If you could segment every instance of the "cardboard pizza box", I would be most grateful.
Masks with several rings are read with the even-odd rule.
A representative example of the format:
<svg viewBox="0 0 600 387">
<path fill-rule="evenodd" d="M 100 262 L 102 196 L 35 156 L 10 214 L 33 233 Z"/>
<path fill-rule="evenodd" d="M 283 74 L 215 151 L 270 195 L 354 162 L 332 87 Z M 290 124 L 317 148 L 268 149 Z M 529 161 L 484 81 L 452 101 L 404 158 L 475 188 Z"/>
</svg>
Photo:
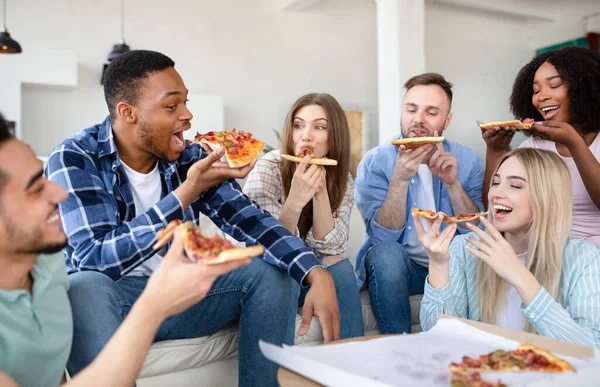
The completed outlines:
<svg viewBox="0 0 600 387">
<path fill-rule="evenodd" d="M 567 357 L 573 360 L 579 359 L 583 362 L 589 362 L 593 365 L 581 370 L 561 382 L 543 380 L 526 384 L 536 386 L 555 386 L 562 385 L 593 386 L 600 378 L 600 354 L 592 348 L 529 333 L 499 327 L 492 325 L 445 315 L 440 315 L 438 320 L 456 320 L 474 328 L 482 334 L 491 334 L 518 343 L 527 343 L 547 350 L 561 357 Z M 389 385 L 376 380 L 355 374 L 352 369 L 348 370 L 341 367 L 332 366 L 318 361 L 318 358 L 310 359 L 311 355 L 297 356 L 291 348 L 283 348 L 280 352 L 269 354 L 267 357 L 281 365 L 278 375 L 279 384 L 283 387 L 311 387 L 323 385 L 344 385 L 377 386 Z M 382 335 L 342 340 L 325 345 L 333 345 L 345 343 L 358 343 L 381 338 L 390 338 L 406 336 L 414 337 L 423 333 L 417 333 L 408 335 Z M 361 352 L 347 355 L 360 357 L 365 354 Z M 261 341 L 261 348 L 266 355 L 264 345 Z M 307 347 L 299 351 L 311 351 Z M 352 348 L 348 347 L 348 352 L 352 352 Z M 453 332 L 448 332 L 449 336 Z"/>
</svg>

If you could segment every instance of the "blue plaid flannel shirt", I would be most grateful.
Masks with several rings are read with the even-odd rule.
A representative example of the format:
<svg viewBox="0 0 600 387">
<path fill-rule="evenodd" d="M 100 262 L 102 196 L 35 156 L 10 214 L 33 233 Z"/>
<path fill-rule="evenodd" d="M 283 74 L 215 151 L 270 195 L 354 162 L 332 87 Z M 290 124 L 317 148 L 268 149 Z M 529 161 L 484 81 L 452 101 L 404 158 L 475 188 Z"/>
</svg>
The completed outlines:
<svg viewBox="0 0 600 387">
<path fill-rule="evenodd" d="M 83 130 L 63 142 L 52 151 L 46 167 L 46 177 L 65 188 L 69 194 L 68 199 L 59 205 L 62 224 L 68 239 L 64 252 L 68 273 L 86 270 L 97 270 L 116 280 L 126 275 L 154 254 L 152 247 L 157 239 L 157 232 L 174 219 L 191 220 L 198 225 L 197 213 L 201 212 L 211 218 L 220 229 L 248 245 L 262 244 L 266 251 L 262 258 L 267 262 L 287 271 L 298 283 L 303 284 L 304 278 L 311 269 L 322 266 L 308 246 L 300 239 L 292 235 L 266 211 L 261 209 L 243 193 L 236 180 L 225 181 L 206 190 L 187 208 L 183 208 L 179 198 L 172 192 L 185 180 L 189 166 L 208 155 L 199 145 L 188 145 L 177 161 L 170 163 L 160 160 L 159 167 L 163 188 L 162 199 L 145 213 L 136 214 L 132 192 L 114 143 L 110 116 L 104 122 Z"/>
</svg>

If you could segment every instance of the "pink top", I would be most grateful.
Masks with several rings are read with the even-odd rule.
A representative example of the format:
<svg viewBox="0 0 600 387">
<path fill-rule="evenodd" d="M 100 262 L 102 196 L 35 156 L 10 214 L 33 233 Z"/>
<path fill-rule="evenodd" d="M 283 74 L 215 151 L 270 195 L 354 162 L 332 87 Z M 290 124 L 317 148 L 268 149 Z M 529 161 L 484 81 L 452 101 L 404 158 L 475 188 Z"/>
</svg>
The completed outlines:
<svg viewBox="0 0 600 387">
<path fill-rule="evenodd" d="M 559 154 L 557 150 L 554 142 L 537 138 L 531 137 L 522 143 L 519 147 L 527 147 L 548 150 L 557 153 L 566 164 L 571 174 L 574 205 L 573 216 L 573 221 L 570 236 L 579 239 L 583 239 L 600 247 L 600 211 L 595 205 L 586 189 L 576 165 L 574 161 L 571 157 L 564 157 Z M 600 136 L 598 134 L 589 148 L 596 159 L 600 161 Z"/>
</svg>

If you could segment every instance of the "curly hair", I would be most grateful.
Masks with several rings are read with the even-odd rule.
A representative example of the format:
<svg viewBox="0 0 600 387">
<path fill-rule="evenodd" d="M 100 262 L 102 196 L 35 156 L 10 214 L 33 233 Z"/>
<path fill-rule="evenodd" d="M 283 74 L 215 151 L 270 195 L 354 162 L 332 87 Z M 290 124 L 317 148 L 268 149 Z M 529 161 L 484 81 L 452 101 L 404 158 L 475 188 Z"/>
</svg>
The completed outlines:
<svg viewBox="0 0 600 387">
<path fill-rule="evenodd" d="M 543 53 L 537 56 L 520 70 L 514 82 L 509 102 L 512 113 L 519 119 L 533 118 L 537 121 L 544 121 L 543 117 L 532 104 L 533 89 L 532 87 L 536 71 L 543 63 L 548 62 L 554 66 L 568 87 L 567 93 L 569 101 L 569 123 L 579 127 L 584 134 L 599 132 L 600 124 L 597 117 L 600 100 L 600 52 L 585 48 L 577 47 L 566 47 L 564 48 Z"/>
</svg>

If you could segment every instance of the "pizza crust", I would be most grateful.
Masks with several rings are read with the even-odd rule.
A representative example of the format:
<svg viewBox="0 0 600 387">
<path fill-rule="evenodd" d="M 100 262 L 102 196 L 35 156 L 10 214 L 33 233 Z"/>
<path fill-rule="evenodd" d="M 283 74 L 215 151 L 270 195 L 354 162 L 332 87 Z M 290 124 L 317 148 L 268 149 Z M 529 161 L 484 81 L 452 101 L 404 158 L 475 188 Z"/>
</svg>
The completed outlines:
<svg viewBox="0 0 600 387">
<path fill-rule="evenodd" d="M 264 254 L 264 249 L 261 245 L 256 245 L 243 248 L 239 248 L 231 249 L 223 251 L 215 258 L 203 259 L 202 262 L 207 265 L 212 265 L 251 258 Z"/>
<path fill-rule="evenodd" d="M 564 360 L 556 356 L 550 352 L 545 350 L 526 343 L 522 343 L 517 350 L 531 350 L 538 354 L 538 355 L 542 356 L 546 358 L 553 364 L 560 367 L 563 370 L 560 372 L 575 372 L 575 371 L 571 364 Z"/>
<path fill-rule="evenodd" d="M 483 216 L 488 215 L 489 211 L 474 213 L 472 216 L 465 218 L 464 217 L 460 219 L 457 217 L 465 215 L 460 214 L 450 216 L 442 211 L 437 212 L 433 212 L 429 210 L 423 210 L 416 208 L 411 208 L 411 212 L 416 215 L 420 217 L 433 220 L 437 219 L 441 214 L 443 218 L 441 221 L 451 223 L 458 223 L 471 221 Z"/>
<path fill-rule="evenodd" d="M 445 137 L 414 137 L 412 138 L 403 138 L 399 139 L 391 140 L 391 144 L 397 146 L 404 145 L 408 149 L 414 149 L 422 146 L 428 144 L 435 144 L 440 143 L 444 141 Z"/>
<path fill-rule="evenodd" d="M 308 162 L 308 164 L 320 165 L 325 166 L 336 166 L 337 164 L 337 160 L 326 158 L 320 158 L 312 157 Z M 280 154 L 281 158 L 285 160 L 296 162 L 298 163 L 302 161 L 303 158 L 296 156 L 284 154 Z"/>
<path fill-rule="evenodd" d="M 525 123 L 519 120 L 510 120 L 508 121 L 503 121 L 489 122 L 485 123 L 480 121 L 476 121 L 479 127 L 484 130 L 489 130 L 497 127 L 504 128 L 512 128 L 520 130 L 527 130 L 531 128 L 534 121 Z"/>
</svg>

